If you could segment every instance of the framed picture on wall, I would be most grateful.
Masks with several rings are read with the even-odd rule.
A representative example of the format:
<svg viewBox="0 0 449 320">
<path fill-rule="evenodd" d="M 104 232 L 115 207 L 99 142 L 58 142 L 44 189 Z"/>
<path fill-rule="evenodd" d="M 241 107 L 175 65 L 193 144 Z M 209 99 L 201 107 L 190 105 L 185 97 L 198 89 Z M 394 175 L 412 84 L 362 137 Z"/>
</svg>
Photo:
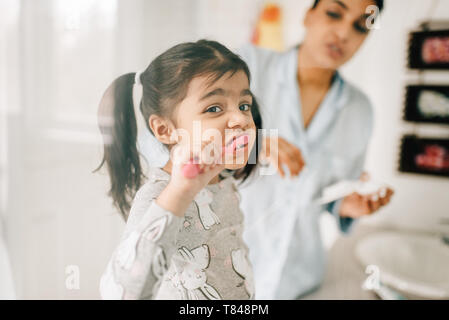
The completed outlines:
<svg viewBox="0 0 449 320">
<path fill-rule="evenodd" d="M 442 69 L 449 70 L 449 29 L 444 30 L 424 31 L 413 32 L 410 34 L 408 56 L 409 56 L 408 67 L 412 69 Z"/>
<path fill-rule="evenodd" d="M 416 122 L 442 124 L 449 124 L 449 86 L 423 85 L 411 85 L 406 87 L 405 107 L 403 117 L 405 121 Z"/>
<path fill-rule="evenodd" d="M 399 165 L 399 171 L 403 172 L 412 173 L 432 175 L 444 177 L 449 177 L 449 139 L 438 139 L 422 138 L 412 135 L 407 135 L 402 138 Z"/>
</svg>

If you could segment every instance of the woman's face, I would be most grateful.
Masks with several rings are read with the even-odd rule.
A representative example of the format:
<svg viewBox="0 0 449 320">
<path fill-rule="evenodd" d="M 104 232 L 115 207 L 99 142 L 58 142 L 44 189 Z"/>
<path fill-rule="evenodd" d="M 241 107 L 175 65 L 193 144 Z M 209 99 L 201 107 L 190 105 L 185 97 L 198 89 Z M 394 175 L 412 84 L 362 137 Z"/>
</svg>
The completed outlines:
<svg viewBox="0 0 449 320">
<path fill-rule="evenodd" d="M 321 0 L 315 8 L 308 11 L 305 18 L 304 22 L 306 29 L 306 35 L 303 44 L 303 48 L 308 52 L 316 67 L 336 70 L 353 56 L 360 47 L 366 38 L 369 32 L 369 26 L 372 25 L 374 12 L 371 10 L 367 10 L 368 7 L 376 4 L 374 0 Z"/>
<path fill-rule="evenodd" d="M 254 145 L 256 134 L 256 127 L 251 113 L 252 97 L 247 76 L 243 71 L 238 71 L 231 76 L 231 73 L 227 73 L 211 85 L 209 76 L 202 76 L 194 78 L 189 85 L 186 97 L 177 107 L 174 114 L 174 122 L 176 130 L 182 141 L 190 143 L 191 150 L 205 141 L 213 140 L 216 147 L 221 150 L 227 146 L 225 154 L 225 164 L 227 169 L 236 170 L 246 165 L 250 152 Z M 240 145 L 232 141 L 239 136 Z"/>
</svg>

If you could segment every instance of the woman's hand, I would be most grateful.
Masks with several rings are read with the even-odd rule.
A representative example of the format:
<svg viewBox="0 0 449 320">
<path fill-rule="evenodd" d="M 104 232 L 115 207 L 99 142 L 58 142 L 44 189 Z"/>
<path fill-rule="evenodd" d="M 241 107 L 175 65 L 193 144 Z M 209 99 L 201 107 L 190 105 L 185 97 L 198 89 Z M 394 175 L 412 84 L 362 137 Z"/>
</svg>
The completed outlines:
<svg viewBox="0 0 449 320">
<path fill-rule="evenodd" d="M 393 189 L 387 188 L 382 188 L 382 189 L 372 194 L 366 195 L 362 195 L 357 193 L 353 193 L 343 199 L 340 209 L 340 216 L 345 217 L 355 218 L 359 218 L 363 216 L 370 215 L 377 211 L 381 208 L 389 203 L 391 198 L 394 193 Z"/>
<path fill-rule="evenodd" d="M 223 156 L 223 152 L 216 147 L 213 142 L 204 142 L 200 154 L 193 155 L 189 149 L 181 145 L 176 145 L 171 153 L 172 163 L 171 178 L 169 184 L 161 193 L 157 199 L 157 203 L 165 209 L 179 216 L 183 216 L 188 207 L 198 193 L 215 177 L 225 168 Z M 199 166 L 200 173 L 193 178 L 185 178 L 181 168 L 193 159 Z"/>
<path fill-rule="evenodd" d="M 263 140 L 262 152 L 260 156 L 263 162 L 268 161 L 278 170 L 280 175 L 284 178 L 285 174 L 283 167 L 284 164 L 288 167 L 291 176 L 298 176 L 302 170 L 305 164 L 300 150 L 294 145 L 290 143 L 284 139 L 280 137 L 265 137 Z"/>
</svg>

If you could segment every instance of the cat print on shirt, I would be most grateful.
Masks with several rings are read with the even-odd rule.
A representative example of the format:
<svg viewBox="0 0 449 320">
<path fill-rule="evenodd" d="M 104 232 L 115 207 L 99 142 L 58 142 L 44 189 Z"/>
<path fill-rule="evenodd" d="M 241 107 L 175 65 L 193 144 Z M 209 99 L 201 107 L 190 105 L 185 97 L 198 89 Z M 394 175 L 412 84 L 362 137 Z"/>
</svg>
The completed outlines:
<svg viewBox="0 0 449 320">
<path fill-rule="evenodd" d="M 164 275 L 167 271 L 168 270 L 166 257 L 164 252 L 162 248 L 161 247 L 157 247 L 157 251 L 153 258 L 152 265 L 152 270 L 153 274 L 157 280 L 153 287 L 153 293 L 152 291 L 153 296 L 156 296 L 157 292 L 158 291 L 162 281 Z"/>
<path fill-rule="evenodd" d="M 116 261 L 122 268 L 126 269 L 130 269 L 132 266 L 136 257 L 136 249 L 138 242 L 143 234 L 145 239 L 155 242 L 160 239 L 164 231 L 166 226 L 170 223 L 172 217 L 168 213 L 151 221 L 143 232 L 140 232 L 137 230 L 132 231 L 124 241 L 120 245 L 117 251 Z"/>
<path fill-rule="evenodd" d="M 168 213 L 151 221 L 143 232 L 136 230 L 132 231 L 120 245 L 117 250 L 115 258 L 115 263 L 120 267 L 126 270 L 130 270 L 135 262 L 136 256 L 137 244 L 142 237 L 155 243 L 162 235 L 166 227 L 170 222 L 172 217 Z M 114 279 L 111 262 L 110 262 L 105 273 L 100 282 L 100 290 L 101 294 L 104 299 L 122 299 L 124 291 L 122 286 Z M 167 268 L 163 250 L 155 244 L 154 250 L 156 251 L 153 263 L 153 271 L 158 281 Z"/>
<path fill-rule="evenodd" d="M 221 300 L 222 298 L 216 289 L 207 283 L 207 276 L 205 270 L 209 267 L 210 259 L 209 247 L 205 244 L 191 250 L 185 247 L 178 248 L 178 256 L 174 259 L 178 260 L 174 263 L 174 267 L 168 277 L 173 286 L 177 289 L 181 296 L 180 298 L 184 300 L 200 300 L 203 295 L 206 299 L 213 300 Z"/>
<path fill-rule="evenodd" d="M 220 221 L 218 217 L 215 212 L 209 207 L 213 200 L 213 193 L 205 188 L 199 192 L 195 198 L 195 201 L 198 206 L 200 220 L 205 230 L 209 230 L 212 226 L 216 224 L 220 224 Z"/>
<path fill-rule="evenodd" d="M 124 288 L 115 280 L 111 262 L 109 262 L 106 271 L 102 276 L 100 280 L 100 294 L 102 299 L 107 300 L 119 300 L 123 298 Z"/>
<path fill-rule="evenodd" d="M 254 282 L 252 270 L 251 266 L 243 249 L 231 250 L 231 257 L 232 265 L 234 270 L 240 277 L 244 279 L 243 283 L 246 291 L 251 300 L 254 296 Z"/>
</svg>

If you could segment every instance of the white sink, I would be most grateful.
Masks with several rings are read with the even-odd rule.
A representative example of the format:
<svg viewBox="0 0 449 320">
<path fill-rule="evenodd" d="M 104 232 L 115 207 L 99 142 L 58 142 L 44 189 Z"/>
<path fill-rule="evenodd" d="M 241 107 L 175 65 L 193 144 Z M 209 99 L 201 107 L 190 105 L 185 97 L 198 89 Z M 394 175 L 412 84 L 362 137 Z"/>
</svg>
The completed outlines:
<svg viewBox="0 0 449 320">
<path fill-rule="evenodd" d="M 383 232 L 370 235 L 360 241 L 356 247 L 356 256 L 364 266 L 373 265 L 378 267 L 380 280 L 384 284 L 398 290 L 406 295 L 409 294 L 413 297 L 429 299 L 449 299 L 449 245 L 445 244 L 440 237 L 434 235 L 405 233 L 397 232 Z"/>
</svg>

